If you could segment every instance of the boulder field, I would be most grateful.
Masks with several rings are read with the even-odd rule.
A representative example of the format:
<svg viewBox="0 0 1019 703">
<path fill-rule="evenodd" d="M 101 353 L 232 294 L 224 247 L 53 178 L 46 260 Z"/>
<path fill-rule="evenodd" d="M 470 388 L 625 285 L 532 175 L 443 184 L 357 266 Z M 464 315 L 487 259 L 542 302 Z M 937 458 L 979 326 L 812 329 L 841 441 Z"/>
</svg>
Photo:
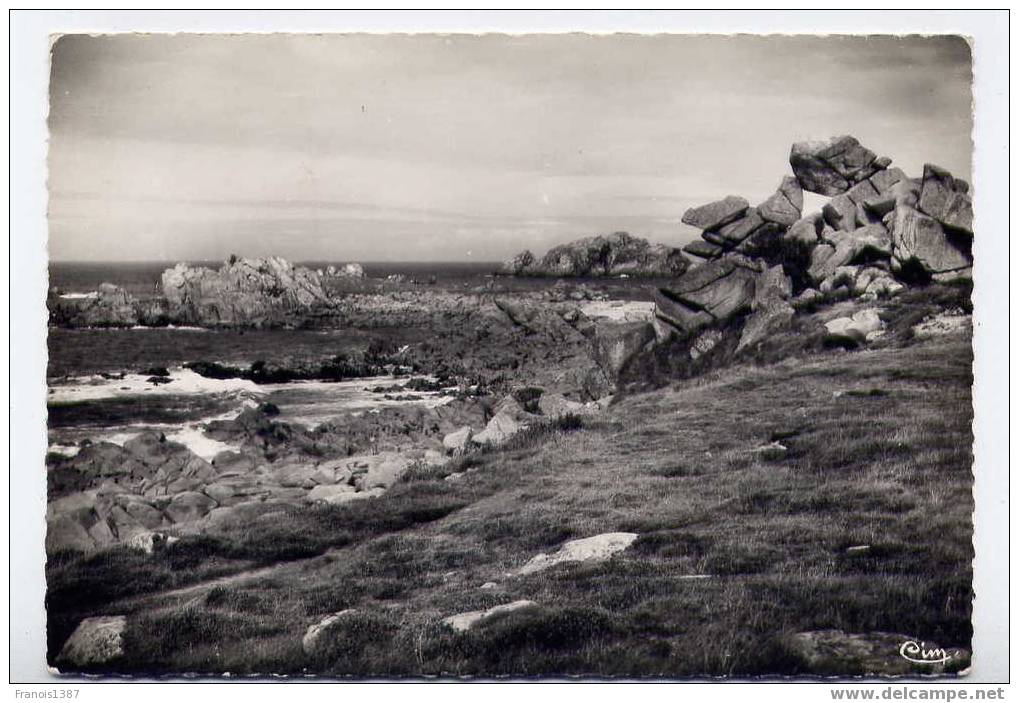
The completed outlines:
<svg viewBox="0 0 1019 703">
<path fill-rule="evenodd" d="M 599 411 L 599 403 L 582 403 L 534 388 L 523 388 L 495 403 L 488 398 L 459 398 L 435 407 L 391 407 L 375 413 L 349 414 L 312 429 L 278 421 L 272 406 L 247 407 L 231 420 L 213 420 L 203 427 L 207 437 L 232 443 L 238 450 L 220 452 L 210 462 L 158 432 L 145 431 L 120 444 L 84 441 L 74 456 L 49 456 L 46 553 L 91 552 L 120 543 L 147 554 L 170 547 L 181 535 L 210 533 L 310 505 L 336 505 L 380 496 L 412 468 L 438 465 L 467 452 L 503 443 L 526 428 L 570 415 L 586 415 Z"/>
</svg>

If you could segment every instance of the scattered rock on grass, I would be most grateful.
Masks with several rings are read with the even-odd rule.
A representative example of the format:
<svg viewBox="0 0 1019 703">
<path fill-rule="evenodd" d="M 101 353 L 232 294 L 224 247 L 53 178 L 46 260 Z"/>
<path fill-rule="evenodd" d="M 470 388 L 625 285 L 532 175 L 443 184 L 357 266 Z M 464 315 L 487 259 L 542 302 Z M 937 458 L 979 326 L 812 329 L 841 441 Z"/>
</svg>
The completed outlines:
<svg viewBox="0 0 1019 703">
<path fill-rule="evenodd" d="M 173 544 L 179 540 L 177 537 L 169 536 L 159 532 L 146 531 L 138 533 L 131 537 L 127 544 L 130 548 L 147 554 L 151 554 L 155 551 L 164 548 Z"/>
<path fill-rule="evenodd" d="M 825 327 L 828 333 L 827 339 L 828 343 L 846 342 L 856 345 L 873 338 L 874 333 L 883 330 L 884 323 L 874 309 L 867 309 L 859 311 L 850 317 L 842 317 L 831 320 L 825 323 Z"/>
<path fill-rule="evenodd" d="M 459 614 L 445 618 L 441 621 L 456 632 L 465 632 L 494 616 L 500 615 L 519 610 L 536 606 L 535 602 L 528 600 L 519 600 L 506 604 L 495 606 L 486 610 L 473 611 Z"/>
<path fill-rule="evenodd" d="M 522 567 L 516 571 L 516 575 L 524 575 L 541 571 L 561 563 L 588 561 L 599 561 L 607 559 L 617 552 L 624 550 L 639 536 L 635 533 L 619 532 L 602 534 L 582 539 L 567 542 L 556 552 L 549 554 L 538 554 Z"/>
</svg>

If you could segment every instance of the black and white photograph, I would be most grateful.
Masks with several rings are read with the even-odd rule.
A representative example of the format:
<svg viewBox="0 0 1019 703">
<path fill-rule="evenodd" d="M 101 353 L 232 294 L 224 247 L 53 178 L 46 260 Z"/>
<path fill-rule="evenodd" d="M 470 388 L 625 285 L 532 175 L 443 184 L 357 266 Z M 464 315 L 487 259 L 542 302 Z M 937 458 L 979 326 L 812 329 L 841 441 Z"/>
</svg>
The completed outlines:
<svg viewBox="0 0 1019 703">
<path fill-rule="evenodd" d="M 975 206 L 985 181 L 974 169 L 974 39 L 959 33 L 97 32 L 55 32 L 49 38 L 46 134 L 45 459 L 18 470 L 45 476 L 44 594 L 46 667 L 55 679 L 522 680 L 964 680 L 981 653 L 974 649 L 974 317 L 981 256 L 1007 256 L 1007 223 L 998 228 Z"/>
</svg>

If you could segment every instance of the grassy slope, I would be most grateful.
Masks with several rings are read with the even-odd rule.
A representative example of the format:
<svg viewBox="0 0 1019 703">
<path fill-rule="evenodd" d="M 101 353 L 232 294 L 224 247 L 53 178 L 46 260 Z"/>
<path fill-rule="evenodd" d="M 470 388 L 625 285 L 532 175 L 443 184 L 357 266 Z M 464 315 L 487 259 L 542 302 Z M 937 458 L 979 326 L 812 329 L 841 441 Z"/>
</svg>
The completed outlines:
<svg viewBox="0 0 1019 703">
<path fill-rule="evenodd" d="M 188 574 L 215 573 L 223 555 L 262 564 L 277 539 L 295 556 L 338 547 L 325 556 L 285 566 L 253 580 L 119 602 L 101 596 L 68 609 L 65 601 L 51 601 L 51 616 L 65 628 L 83 614 L 131 612 L 127 656 L 118 671 L 374 674 L 534 674 L 567 673 L 697 675 L 796 673 L 797 665 L 780 644 L 783 633 L 824 628 L 902 632 L 946 646 L 969 646 L 971 582 L 971 355 L 967 339 L 947 338 L 896 348 L 821 353 L 762 367 L 734 367 L 624 400 L 577 432 L 537 432 L 443 471 L 420 471 L 377 501 L 325 511 L 296 512 L 287 520 L 205 544 L 217 560 L 197 559 Z M 638 543 L 607 563 L 565 565 L 532 576 L 507 578 L 504 573 L 563 541 L 609 531 L 638 531 Z M 444 616 L 523 598 L 533 599 L 542 607 L 505 617 L 465 635 L 453 635 L 437 623 Z M 300 639 L 308 625 L 349 606 L 360 611 L 329 653 L 313 660 L 301 652 Z M 117 573 L 116 560 L 106 573 L 73 561 L 51 570 L 51 582 L 84 589 Z M 775 435 L 789 448 L 783 456 L 751 453 Z M 871 545 L 866 556 L 848 556 L 847 546 Z M 461 480 L 444 481 L 445 472 L 470 469 Z M 260 540 L 266 555 L 251 550 L 251 540 Z M 127 556 L 121 572 L 140 566 Z M 160 587 L 179 584 L 187 577 L 161 581 Z M 480 590 L 485 581 L 498 581 L 497 589 Z"/>
</svg>

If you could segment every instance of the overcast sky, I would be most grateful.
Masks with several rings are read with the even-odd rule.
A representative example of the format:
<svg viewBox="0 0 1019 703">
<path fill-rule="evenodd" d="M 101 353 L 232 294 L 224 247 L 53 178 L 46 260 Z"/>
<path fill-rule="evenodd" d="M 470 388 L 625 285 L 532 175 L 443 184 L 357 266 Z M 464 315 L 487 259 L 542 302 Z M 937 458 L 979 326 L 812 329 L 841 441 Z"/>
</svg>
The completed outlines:
<svg viewBox="0 0 1019 703">
<path fill-rule="evenodd" d="M 962 39 L 654 36 L 234 35 L 63 36 L 53 46 L 50 118 L 50 257 L 55 260 L 223 259 L 231 253 L 332 261 L 499 260 L 528 247 L 537 253 L 573 238 L 622 230 L 678 247 L 698 234 L 678 221 L 685 209 L 731 193 L 759 202 L 772 192 L 788 169 L 791 142 L 848 133 L 915 176 L 929 160 L 969 179 L 971 167 L 970 49 Z"/>
</svg>

